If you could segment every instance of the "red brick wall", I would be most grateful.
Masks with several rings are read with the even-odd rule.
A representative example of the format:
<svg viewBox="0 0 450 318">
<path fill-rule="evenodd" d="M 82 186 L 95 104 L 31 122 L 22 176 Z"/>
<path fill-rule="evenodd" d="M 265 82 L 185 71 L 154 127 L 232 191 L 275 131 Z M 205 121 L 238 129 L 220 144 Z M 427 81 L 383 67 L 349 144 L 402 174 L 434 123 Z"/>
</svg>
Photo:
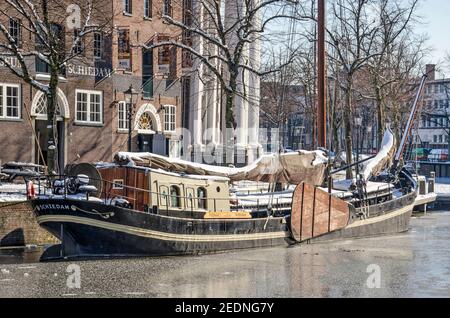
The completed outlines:
<svg viewBox="0 0 450 318">
<path fill-rule="evenodd" d="M 48 232 L 39 226 L 32 211 L 31 205 L 27 202 L 23 202 L 21 203 L 0 203 L 0 247 L 9 246 L 22 246 L 30 244 L 36 245 L 53 244 L 58 243 L 58 240 Z"/>
</svg>

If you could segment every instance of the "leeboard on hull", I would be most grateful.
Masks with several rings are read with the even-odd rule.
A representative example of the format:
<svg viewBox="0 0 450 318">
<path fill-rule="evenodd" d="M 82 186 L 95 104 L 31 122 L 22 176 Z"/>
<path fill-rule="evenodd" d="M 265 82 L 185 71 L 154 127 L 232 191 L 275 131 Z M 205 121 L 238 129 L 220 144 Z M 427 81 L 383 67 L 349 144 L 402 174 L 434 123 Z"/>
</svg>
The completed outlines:
<svg viewBox="0 0 450 318">
<path fill-rule="evenodd" d="M 293 195 L 291 213 L 291 230 L 293 238 L 298 242 L 302 242 L 316 238 L 344 228 L 349 224 L 351 208 L 350 204 L 318 188 L 308 184 L 302 183 L 296 187 Z"/>
</svg>

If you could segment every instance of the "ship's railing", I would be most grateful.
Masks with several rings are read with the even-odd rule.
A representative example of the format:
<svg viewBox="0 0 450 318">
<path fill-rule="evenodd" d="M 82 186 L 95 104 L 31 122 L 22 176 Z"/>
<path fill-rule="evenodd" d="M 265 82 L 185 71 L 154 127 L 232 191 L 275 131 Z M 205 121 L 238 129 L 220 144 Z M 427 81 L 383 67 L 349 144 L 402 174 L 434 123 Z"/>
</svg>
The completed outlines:
<svg viewBox="0 0 450 318">
<path fill-rule="evenodd" d="M 125 200 L 129 203 L 129 207 L 142 212 L 153 213 L 168 213 L 173 210 L 180 210 L 193 212 L 199 212 L 214 211 L 221 212 L 225 211 L 238 212 L 263 212 L 268 211 L 275 214 L 290 211 L 291 207 L 291 202 L 286 202 L 288 198 L 256 199 L 255 201 L 241 200 L 237 197 L 222 198 L 176 195 L 134 187 L 124 184 L 102 179 L 90 178 L 88 185 L 92 186 L 101 182 L 101 191 L 81 191 L 78 183 L 78 189 L 76 189 L 78 177 L 62 175 L 53 175 L 37 179 L 38 188 L 37 195 L 48 195 L 53 197 L 72 198 L 77 197 L 84 200 L 90 200 L 95 197 L 103 201 L 104 204 L 111 204 L 116 200 Z M 147 194 L 149 197 L 148 202 L 142 202 L 142 207 L 137 200 L 138 194 Z M 119 190 L 125 190 L 126 194 L 122 193 L 121 194 L 115 193 Z M 152 196 L 156 196 L 157 202 L 152 202 Z M 225 206 L 229 207 L 229 209 L 218 208 Z M 159 211 L 154 211 L 155 205 Z M 151 206 L 147 205 L 151 201 Z M 176 200 L 177 204 L 173 204 Z"/>
</svg>

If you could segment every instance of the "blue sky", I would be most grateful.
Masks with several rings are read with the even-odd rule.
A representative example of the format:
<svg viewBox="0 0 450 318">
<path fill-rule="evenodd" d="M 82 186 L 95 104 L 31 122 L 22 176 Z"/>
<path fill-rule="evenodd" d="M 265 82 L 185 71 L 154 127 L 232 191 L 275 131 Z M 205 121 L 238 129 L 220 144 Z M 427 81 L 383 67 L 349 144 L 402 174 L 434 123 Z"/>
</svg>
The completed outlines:
<svg viewBox="0 0 450 318">
<path fill-rule="evenodd" d="M 419 30 L 424 33 L 428 34 L 429 38 L 429 44 L 433 49 L 430 55 L 428 62 L 433 63 L 442 62 L 447 52 L 450 53 L 450 0 L 423 0 L 419 9 L 419 13 L 423 18 L 424 24 L 419 27 Z M 450 70 L 448 67 L 445 71 L 445 75 L 450 78 Z"/>
</svg>

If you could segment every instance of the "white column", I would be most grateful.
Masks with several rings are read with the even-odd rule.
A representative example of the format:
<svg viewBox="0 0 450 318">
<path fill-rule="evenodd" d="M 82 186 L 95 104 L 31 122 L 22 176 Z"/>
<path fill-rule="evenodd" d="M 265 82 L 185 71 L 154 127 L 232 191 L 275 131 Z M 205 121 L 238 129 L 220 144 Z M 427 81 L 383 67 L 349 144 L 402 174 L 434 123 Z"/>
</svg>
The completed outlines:
<svg viewBox="0 0 450 318">
<path fill-rule="evenodd" d="M 249 98 L 248 123 L 248 130 L 249 128 L 248 137 L 249 146 L 248 157 L 248 162 L 251 163 L 255 160 L 262 151 L 262 147 L 259 142 L 259 127 L 260 105 L 260 78 L 256 73 L 251 73 L 249 76 Z M 252 43 L 250 43 L 249 58 L 250 65 L 252 69 L 259 71 L 261 66 L 261 43 L 257 34 L 253 39 Z M 255 18 L 254 22 L 255 28 L 261 26 L 261 18 L 259 14 Z M 254 0 L 256 6 L 261 0 Z"/>
<path fill-rule="evenodd" d="M 198 157 L 205 147 L 202 140 L 203 129 L 202 128 L 202 102 L 204 91 L 204 85 L 199 76 L 203 76 L 204 67 L 198 59 L 194 57 L 193 70 L 198 70 L 198 73 L 194 73 L 192 77 L 191 94 L 192 116 L 192 151 L 194 155 L 194 160 L 198 161 L 201 157 Z M 204 42 L 202 37 L 194 36 L 193 39 L 193 49 L 202 54 L 204 49 Z M 199 23 L 202 25 L 204 20 L 203 7 L 200 2 L 195 1 L 193 5 L 194 7 L 194 11 L 198 16 Z"/>
<path fill-rule="evenodd" d="M 248 143 L 248 112 L 249 108 L 248 101 L 245 95 L 249 94 L 248 89 L 249 76 L 248 72 L 241 69 L 237 81 L 237 95 L 234 101 L 234 110 L 233 110 L 237 126 L 235 134 L 236 141 L 235 142 L 235 151 L 237 152 L 238 160 L 243 160 L 235 163 L 243 164 L 245 159 Z M 230 48 L 234 48 L 239 40 L 236 33 L 240 25 L 237 21 L 245 14 L 244 10 L 246 9 L 242 1 L 225 1 L 225 24 L 228 29 L 234 24 L 234 29 L 230 33 L 228 41 Z M 248 52 L 248 46 L 243 50 L 241 63 L 248 63 L 249 50 Z"/>
<path fill-rule="evenodd" d="M 217 94 L 217 88 L 214 76 L 208 83 L 208 87 L 206 93 L 208 97 L 207 100 L 207 118 L 208 122 L 207 126 L 208 130 L 208 142 L 216 147 L 217 143 L 216 144 L 217 127 L 216 122 L 218 105 Z"/>
</svg>

